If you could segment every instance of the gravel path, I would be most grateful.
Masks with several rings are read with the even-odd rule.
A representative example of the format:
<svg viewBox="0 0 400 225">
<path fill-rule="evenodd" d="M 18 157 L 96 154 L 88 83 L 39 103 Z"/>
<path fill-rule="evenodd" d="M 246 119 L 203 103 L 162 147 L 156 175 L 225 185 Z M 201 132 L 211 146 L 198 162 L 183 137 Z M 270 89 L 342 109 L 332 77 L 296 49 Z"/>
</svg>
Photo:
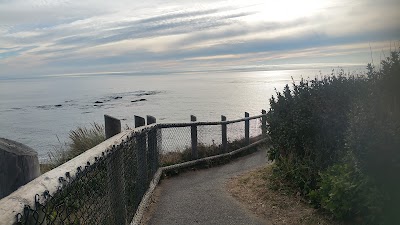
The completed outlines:
<svg viewBox="0 0 400 225">
<path fill-rule="evenodd" d="M 250 155 L 234 160 L 228 164 L 212 168 L 182 173 L 178 176 L 163 180 L 157 188 L 160 189 L 161 195 L 159 199 L 154 212 L 150 220 L 150 225 L 173 225 L 180 224 L 184 225 L 197 224 L 207 224 L 225 225 L 230 224 L 241 225 L 252 225 L 267 224 L 267 222 L 255 216 L 231 196 L 225 189 L 225 184 L 228 179 L 249 170 L 265 165 L 267 161 L 265 149 L 259 149 L 258 151 Z"/>
</svg>

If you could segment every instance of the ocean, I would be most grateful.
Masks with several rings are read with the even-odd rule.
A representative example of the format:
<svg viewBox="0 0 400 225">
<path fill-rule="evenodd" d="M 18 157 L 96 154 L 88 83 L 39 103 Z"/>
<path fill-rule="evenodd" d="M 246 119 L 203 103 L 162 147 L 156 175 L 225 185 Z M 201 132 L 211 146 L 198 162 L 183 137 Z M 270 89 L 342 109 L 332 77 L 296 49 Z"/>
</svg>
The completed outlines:
<svg viewBox="0 0 400 225">
<path fill-rule="evenodd" d="M 122 120 L 123 127 L 133 127 L 134 121 L 134 115 L 142 116 L 151 115 L 156 117 L 158 122 L 190 122 L 190 115 L 195 115 L 198 121 L 219 121 L 222 115 L 226 116 L 228 120 L 242 118 L 245 112 L 249 112 L 251 116 L 260 114 L 262 109 L 269 110 L 269 98 L 275 94 L 275 90 L 281 91 L 286 84 L 298 81 L 302 78 L 313 78 L 320 75 L 320 70 L 316 69 L 309 70 L 291 70 L 269 71 L 241 72 L 186 73 L 155 75 L 105 75 L 47 76 L 19 79 L 0 79 L 0 136 L 20 142 L 36 150 L 40 161 L 45 161 L 48 157 L 48 153 L 67 141 L 69 131 L 81 126 L 89 126 L 94 122 L 104 125 L 104 113 Z"/>
</svg>

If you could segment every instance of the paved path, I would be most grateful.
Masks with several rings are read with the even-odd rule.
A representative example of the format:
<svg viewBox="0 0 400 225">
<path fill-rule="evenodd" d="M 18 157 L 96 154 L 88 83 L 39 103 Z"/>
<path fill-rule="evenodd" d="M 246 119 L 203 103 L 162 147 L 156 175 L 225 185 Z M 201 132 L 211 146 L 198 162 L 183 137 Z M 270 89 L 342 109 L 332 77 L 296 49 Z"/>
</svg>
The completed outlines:
<svg viewBox="0 0 400 225">
<path fill-rule="evenodd" d="M 184 225 L 199 224 L 207 224 L 224 225 L 229 224 L 242 225 L 253 225 L 266 224 L 266 222 L 256 217 L 232 197 L 225 189 L 225 184 L 228 179 L 234 176 L 266 164 L 266 149 L 260 150 L 250 155 L 235 160 L 225 165 L 213 168 L 183 173 L 178 176 L 163 180 L 158 188 L 161 188 L 161 195 L 156 207 L 155 211 L 150 221 L 150 225 L 171 225 L 180 224 Z"/>
</svg>

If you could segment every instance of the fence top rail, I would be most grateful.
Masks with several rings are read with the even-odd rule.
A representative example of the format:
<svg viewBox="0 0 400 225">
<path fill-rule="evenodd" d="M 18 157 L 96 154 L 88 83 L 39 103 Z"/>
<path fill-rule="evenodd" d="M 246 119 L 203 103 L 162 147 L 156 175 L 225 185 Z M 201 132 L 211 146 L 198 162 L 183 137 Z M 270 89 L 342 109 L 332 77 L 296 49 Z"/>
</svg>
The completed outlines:
<svg viewBox="0 0 400 225">
<path fill-rule="evenodd" d="M 261 118 L 262 117 L 266 115 L 264 114 L 260 114 L 262 115 L 258 115 L 250 117 L 246 117 L 234 120 L 226 121 L 207 122 L 195 122 L 177 123 L 161 123 L 157 124 L 157 127 L 164 128 L 183 127 L 197 126 L 206 125 L 215 125 L 230 124 L 245 121 Z"/>
<path fill-rule="evenodd" d="M 21 187 L 9 195 L 1 199 L 0 200 L 0 224 L 14 224 L 16 220 L 16 215 L 23 212 L 25 206 L 27 205 L 34 209 L 35 203 L 35 197 L 38 193 L 40 195 L 46 192 L 51 195 L 52 195 L 59 191 L 62 186 L 62 180 L 73 179 L 77 176 L 78 170 L 84 171 L 85 166 L 96 164 L 96 159 L 103 157 L 107 157 L 107 155 L 113 147 L 118 145 L 132 136 L 144 132 L 149 131 L 155 128 L 155 124 L 154 124 L 124 131 L 108 139 L 96 146 L 86 151 L 80 155 L 57 167 L 41 175 L 25 185 Z M 45 198 L 39 198 L 42 204 Z"/>
</svg>

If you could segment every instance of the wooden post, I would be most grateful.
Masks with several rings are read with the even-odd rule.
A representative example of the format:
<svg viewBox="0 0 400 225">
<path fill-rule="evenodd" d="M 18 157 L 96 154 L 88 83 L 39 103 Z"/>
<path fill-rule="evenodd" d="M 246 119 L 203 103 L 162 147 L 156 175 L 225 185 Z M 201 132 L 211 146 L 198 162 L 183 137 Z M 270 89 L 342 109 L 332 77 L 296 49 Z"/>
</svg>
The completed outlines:
<svg viewBox="0 0 400 225">
<path fill-rule="evenodd" d="M 127 221 L 126 216 L 125 191 L 125 185 L 123 177 L 124 172 L 123 157 L 123 153 L 120 149 L 118 150 L 114 150 L 108 157 L 107 165 L 108 189 L 110 205 L 111 212 L 114 224 L 126 224 Z M 105 133 L 107 139 L 121 132 L 121 122 L 117 119 L 108 115 L 104 115 L 105 123 Z"/>
<path fill-rule="evenodd" d="M 146 190 L 147 176 L 147 147 L 146 134 L 142 133 L 138 135 L 137 140 L 137 161 L 138 189 L 138 198 L 139 202 Z M 137 116 L 134 116 L 135 120 L 135 128 L 137 128 L 145 125 L 145 119 L 141 117 Z"/>
<path fill-rule="evenodd" d="M 262 125 L 262 137 L 264 137 L 264 139 L 267 135 L 266 122 L 267 124 L 266 117 L 266 110 L 263 109 L 262 111 L 262 115 L 263 115 L 261 120 L 262 124 L 261 127 Z"/>
<path fill-rule="evenodd" d="M 148 136 L 148 152 L 149 152 L 147 161 L 149 165 L 149 170 L 148 177 L 150 180 L 158 168 L 158 163 L 157 144 L 157 131 L 155 127 L 153 130 L 149 131 Z M 152 116 L 148 115 L 147 116 L 147 125 L 153 124 L 156 123 L 156 118 Z"/>
<path fill-rule="evenodd" d="M 192 125 L 191 128 L 191 142 L 192 154 L 192 158 L 193 160 L 198 158 L 197 143 L 197 125 Z M 197 119 L 196 118 L 194 115 L 191 115 L 191 122 L 196 122 Z"/>
<path fill-rule="evenodd" d="M 147 118 L 147 125 L 153 124 L 156 123 L 156 118 L 152 116 L 148 115 L 146 116 Z"/>
<path fill-rule="evenodd" d="M 40 175 L 40 170 L 37 152 L 31 148 L 18 142 L 0 137 L 0 199 L 10 194 L 16 190 L 21 186 L 26 184 Z"/>
<path fill-rule="evenodd" d="M 145 125 L 145 119 L 143 117 L 137 116 L 135 114 L 134 118 L 135 122 L 135 128 L 140 127 Z"/>
<path fill-rule="evenodd" d="M 226 123 L 222 123 L 221 125 L 222 135 L 222 153 L 228 152 L 227 151 L 227 125 Z M 221 116 L 221 120 L 222 122 L 226 121 L 226 117 L 222 115 Z"/>
<path fill-rule="evenodd" d="M 250 139 L 249 130 L 250 126 L 250 122 L 248 119 L 246 120 L 245 121 L 245 141 L 246 145 L 249 145 L 250 143 Z M 247 118 L 249 117 L 249 113 L 247 112 L 245 112 L 245 118 Z"/>
<path fill-rule="evenodd" d="M 108 115 L 104 115 L 105 123 L 105 131 L 106 139 L 107 139 L 121 132 L 121 124 L 120 120 L 117 119 Z"/>
</svg>

